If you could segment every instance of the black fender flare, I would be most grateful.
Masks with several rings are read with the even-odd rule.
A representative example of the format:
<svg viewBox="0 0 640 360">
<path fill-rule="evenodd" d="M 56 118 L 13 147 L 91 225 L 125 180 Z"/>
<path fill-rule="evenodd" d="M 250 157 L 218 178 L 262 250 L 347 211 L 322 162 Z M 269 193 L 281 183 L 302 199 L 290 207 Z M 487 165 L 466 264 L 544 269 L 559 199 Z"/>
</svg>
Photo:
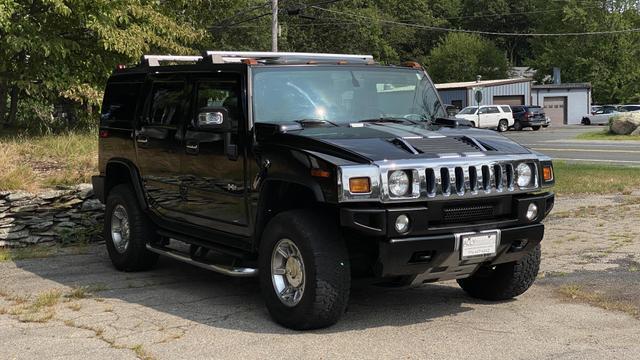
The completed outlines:
<svg viewBox="0 0 640 360">
<path fill-rule="evenodd" d="M 124 167 L 128 170 L 129 176 L 129 181 L 133 188 L 140 206 L 145 211 L 148 207 L 148 206 L 144 192 L 139 171 L 134 163 L 127 159 L 119 158 L 115 158 L 111 159 L 107 162 L 105 174 L 106 181 L 105 192 L 105 198 L 107 197 L 109 190 L 117 183 L 115 183 L 109 179 L 109 165 L 116 164 Z"/>
</svg>

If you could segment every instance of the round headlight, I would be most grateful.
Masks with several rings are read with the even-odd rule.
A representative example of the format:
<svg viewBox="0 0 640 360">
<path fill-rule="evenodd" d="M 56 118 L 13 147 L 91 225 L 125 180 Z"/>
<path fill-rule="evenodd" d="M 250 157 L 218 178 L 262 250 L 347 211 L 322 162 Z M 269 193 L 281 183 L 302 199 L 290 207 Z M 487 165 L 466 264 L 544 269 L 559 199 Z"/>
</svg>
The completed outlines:
<svg viewBox="0 0 640 360">
<path fill-rule="evenodd" d="M 404 196 L 408 193 L 410 185 L 410 181 L 409 177 L 405 171 L 393 171 L 389 177 L 389 190 L 394 197 L 400 197 Z"/>
<path fill-rule="evenodd" d="M 401 234 L 404 234 L 408 232 L 410 224 L 410 220 L 409 220 L 408 216 L 403 214 L 397 217 L 395 225 L 396 231 Z"/>
<path fill-rule="evenodd" d="M 531 186 L 533 179 L 533 175 L 532 177 L 533 172 L 531 167 L 530 165 L 525 163 L 521 163 L 516 169 L 517 173 L 517 185 L 520 187 L 526 187 Z"/>
<path fill-rule="evenodd" d="M 532 203 L 530 204 L 529 204 L 526 215 L 526 217 L 529 221 L 533 221 L 537 216 L 538 214 L 538 208 L 536 204 Z"/>
</svg>

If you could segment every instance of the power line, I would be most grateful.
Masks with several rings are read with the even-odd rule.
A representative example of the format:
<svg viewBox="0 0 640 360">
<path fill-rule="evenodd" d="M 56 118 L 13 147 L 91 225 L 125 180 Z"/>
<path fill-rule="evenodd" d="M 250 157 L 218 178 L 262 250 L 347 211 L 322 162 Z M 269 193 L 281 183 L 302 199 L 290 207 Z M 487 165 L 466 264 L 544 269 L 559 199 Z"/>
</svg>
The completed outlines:
<svg viewBox="0 0 640 360">
<path fill-rule="evenodd" d="M 310 6 L 313 8 L 322 11 L 352 17 L 365 19 L 377 22 L 423 29 L 435 31 L 467 33 L 483 35 L 510 36 L 514 37 L 518 36 L 527 37 L 549 37 L 572 36 L 606 35 L 615 34 L 640 32 L 640 28 L 636 28 L 623 30 L 599 31 L 593 32 L 552 33 L 508 33 L 484 31 L 480 31 L 461 29 L 446 28 L 402 22 L 381 19 L 345 12 L 314 6 Z"/>
</svg>

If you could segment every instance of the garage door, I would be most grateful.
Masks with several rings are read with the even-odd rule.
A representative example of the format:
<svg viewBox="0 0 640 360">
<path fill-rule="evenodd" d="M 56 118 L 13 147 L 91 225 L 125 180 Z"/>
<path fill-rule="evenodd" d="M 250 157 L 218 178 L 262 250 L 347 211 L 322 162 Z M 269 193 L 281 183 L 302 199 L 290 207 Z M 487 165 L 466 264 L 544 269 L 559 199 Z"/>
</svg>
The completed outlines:
<svg viewBox="0 0 640 360">
<path fill-rule="evenodd" d="M 494 96 L 493 99 L 493 104 L 498 105 L 508 105 L 513 106 L 524 105 L 524 96 Z"/>
<path fill-rule="evenodd" d="M 544 109 L 546 114 L 551 120 L 551 124 L 556 126 L 563 125 L 567 123 L 567 97 L 544 97 Z"/>
</svg>

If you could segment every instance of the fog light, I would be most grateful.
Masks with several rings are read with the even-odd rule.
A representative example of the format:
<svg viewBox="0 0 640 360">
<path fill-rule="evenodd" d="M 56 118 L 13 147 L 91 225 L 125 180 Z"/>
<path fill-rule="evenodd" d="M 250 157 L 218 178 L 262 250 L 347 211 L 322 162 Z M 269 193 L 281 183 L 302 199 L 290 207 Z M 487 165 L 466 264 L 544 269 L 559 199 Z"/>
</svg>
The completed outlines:
<svg viewBox="0 0 640 360">
<path fill-rule="evenodd" d="M 407 233 L 409 230 L 410 225 L 410 221 L 407 215 L 401 215 L 397 217 L 395 224 L 395 228 L 398 233 L 403 234 Z"/>
<path fill-rule="evenodd" d="M 538 213 L 538 208 L 536 204 L 532 203 L 530 204 L 529 204 L 526 215 L 526 218 L 530 221 L 532 221 L 537 217 Z"/>
</svg>

